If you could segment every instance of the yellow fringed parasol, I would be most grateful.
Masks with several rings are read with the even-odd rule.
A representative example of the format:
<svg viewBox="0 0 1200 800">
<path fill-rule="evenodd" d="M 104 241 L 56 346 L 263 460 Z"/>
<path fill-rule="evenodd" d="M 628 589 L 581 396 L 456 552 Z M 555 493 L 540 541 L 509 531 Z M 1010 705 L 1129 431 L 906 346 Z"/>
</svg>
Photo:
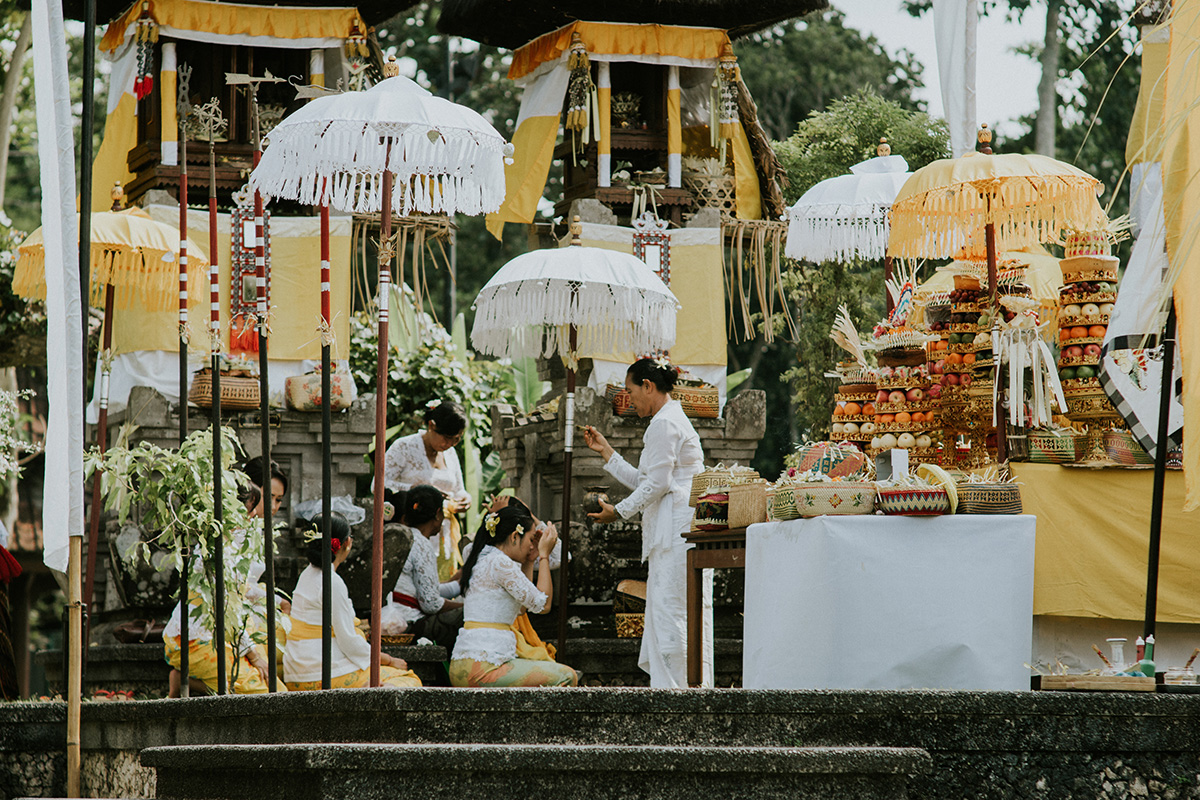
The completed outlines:
<svg viewBox="0 0 1200 800">
<path fill-rule="evenodd" d="M 937 160 L 919 170 L 904 184 L 892 206 L 888 255 L 900 258 L 938 258 L 955 256 L 988 223 L 994 224 L 997 250 L 1010 250 L 1056 240 L 1063 229 L 1092 230 L 1103 228 L 1108 221 L 1096 197 L 1101 183 L 1089 174 L 1064 162 L 1038 155 L 970 153 L 960 158 Z"/>
<path fill-rule="evenodd" d="M 135 306 L 156 311 L 173 310 L 179 303 L 179 232 L 177 228 L 155 221 L 139 207 L 121 211 L 93 213 L 90 267 L 90 295 L 92 305 L 103 305 L 105 286 L 113 285 L 115 306 L 125 310 Z M 44 300 L 46 294 L 43 237 L 39 227 L 19 246 L 12 290 L 22 297 Z M 210 263 L 204 250 L 189 238 L 187 245 L 189 296 L 193 285 L 199 286 Z"/>
</svg>

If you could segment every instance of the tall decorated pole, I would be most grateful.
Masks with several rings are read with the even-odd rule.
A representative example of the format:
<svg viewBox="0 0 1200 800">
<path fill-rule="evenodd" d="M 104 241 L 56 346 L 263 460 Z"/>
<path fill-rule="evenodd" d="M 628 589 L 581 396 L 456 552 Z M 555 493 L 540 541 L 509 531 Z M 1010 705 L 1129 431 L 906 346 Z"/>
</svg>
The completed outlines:
<svg viewBox="0 0 1200 800">
<path fill-rule="evenodd" d="M 188 344 L 190 336 L 188 316 L 188 266 L 187 235 L 188 227 L 187 122 L 192 109 L 189 97 L 189 87 L 192 67 L 181 63 L 177 70 L 177 110 L 179 153 L 179 226 L 180 238 L 178 309 L 179 413 L 179 435 L 181 447 L 188 434 Z M 185 545 L 180 566 L 180 585 L 179 590 L 181 614 L 180 683 L 181 697 L 186 698 L 190 696 L 189 610 L 190 612 L 189 589 L 191 558 L 190 548 Z"/>
</svg>

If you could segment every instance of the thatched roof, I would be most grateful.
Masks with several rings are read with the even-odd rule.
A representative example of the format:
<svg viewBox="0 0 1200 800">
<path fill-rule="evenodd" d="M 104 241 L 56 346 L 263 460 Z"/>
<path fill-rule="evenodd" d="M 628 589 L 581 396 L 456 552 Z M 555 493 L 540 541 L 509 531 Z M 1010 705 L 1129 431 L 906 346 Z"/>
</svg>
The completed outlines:
<svg viewBox="0 0 1200 800">
<path fill-rule="evenodd" d="M 285 0 L 274 2 L 270 0 L 235 0 L 238 2 L 253 5 L 281 5 L 299 7 L 324 7 L 339 6 L 356 7 L 368 25 L 376 25 L 418 4 L 420 0 L 358 0 Z M 96 0 L 96 17 L 97 25 L 104 25 L 121 15 L 131 6 L 133 0 Z M 84 13 L 84 0 L 62 0 L 65 19 L 82 20 Z M 28 10 L 31 0 L 18 0 L 18 5 Z"/>
<path fill-rule="evenodd" d="M 515 49 L 542 35 L 577 20 L 625 23 L 657 23 L 726 29 L 734 39 L 813 11 L 828 8 L 828 0 L 609 0 L 600 4 L 593 0 L 443 0 L 438 27 L 443 33 L 465 37 L 489 45 Z"/>
</svg>

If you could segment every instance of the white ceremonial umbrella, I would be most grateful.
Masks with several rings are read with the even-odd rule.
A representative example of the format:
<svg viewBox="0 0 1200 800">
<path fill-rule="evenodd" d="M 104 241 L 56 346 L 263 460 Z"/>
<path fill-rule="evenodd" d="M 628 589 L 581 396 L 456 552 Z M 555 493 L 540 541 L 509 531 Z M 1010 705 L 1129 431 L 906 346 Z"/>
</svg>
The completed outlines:
<svg viewBox="0 0 1200 800">
<path fill-rule="evenodd" d="M 508 358 L 561 355 L 568 369 L 564 427 L 564 477 L 561 536 L 562 546 L 558 632 L 558 650 L 565 653 L 569 546 L 571 508 L 570 504 L 574 417 L 575 370 L 579 353 L 610 353 L 631 351 L 640 354 L 671 347 L 675 341 L 678 300 L 649 266 L 634 256 L 613 250 L 580 246 L 578 217 L 574 220 L 570 247 L 535 250 L 516 257 L 500 269 L 478 294 L 474 305 L 476 316 L 471 335 L 472 345 L 480 352 Z"/>
<path fill-rule="evenodd" d="M 905 159 L 897 154 L 870 158 L 851 167 L 851 173 L 822 181 L 811 188 L 789 209 L 789 223 L 785 254 L 792 258 L 813 261 L 848 261 L 856 258 L 873 259 L 884 258 L 889 232 L 888 212 L 901 188 L 912 174 Z"/>
<path fill-rule="evenodd" d="M 372 579 L 371 686 L 379 686 L 381 633 L 379 616 L 382 604 L 383 513 L 390 266 L 397 247 L 391 236 L 393 208 L 404 216 L 412 212 L 479 215 L 498 210 L 505 196 L 504 165 L 513 148 L 482 116 L 468 108 L 436 97 L 399 73 L 393 56 L 385 66 L 385 79 L 365 92 L 349 92 L 317 98 L 279 123 L 269 134 L 270 144 L 250 178 L 250 187 L 269 199 L 279 197 L 322 207 L 322 274 L 328 275 L 328 204 L 346 212 L 381 213 L 377 312 L 378 336 Z M 324 492 L 324 555 L 323 686 L 328 689 L 330 677 L 330 540 L 328 491 Z M 330 373 L 327 316 L 322 322 L 324 376 Z M 322 279 L 323 309 L 328 310 L 328 280 Z M 325 465 L 331 458 L 328 434 L 324 437 Z"/>
</svg>

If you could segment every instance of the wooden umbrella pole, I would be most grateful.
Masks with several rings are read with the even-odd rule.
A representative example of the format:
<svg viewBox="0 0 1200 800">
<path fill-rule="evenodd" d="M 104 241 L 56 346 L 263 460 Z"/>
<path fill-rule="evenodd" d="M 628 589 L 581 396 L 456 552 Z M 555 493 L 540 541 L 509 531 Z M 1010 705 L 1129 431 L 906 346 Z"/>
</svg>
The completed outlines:
<svg viewBox="0 0 1200 800">
<path fill-rule="evenodd" d="M 1163 342 L 1162 376 L 1160 384 L 1160 400 L 1156 444 L 1148 555 L 1146 600 L 1143 638 L 1155 634 L 1160 547 L 1167 452 L 1169 448 L 1169 419 L 1173 391 L 1174 355 L 1176 340 L 1176 314 L 1172 299 L 1165 327 Z"/>
<path fill-rule="evenodd" d="M 326 202 L 319 209 L 320 231 L 322 350 L 322 395 L 322 538 L 331 539 L 332 454 L 331 435 L 332 412 L 329 400 L 331 396 L 331 362 L 330 279 L 329 206 Z"/>
<path fill-rule="evenodd" d="M 893 273 L 893 261 L 891 256 L 885 254 L 884 259 L 885 296 L 885 312 L 889 317 L 894 308 L 894 302 L 890 292 L 887 289 L 887 282 L 891 280 Z"/>
<path fill-rule="evenodd" d="M 220 355 L 220 309 L 217 224 L 218 216 L 215 169 L 215 139 L 210 126 L 209 153 L 209 201 L 210 299 L 212 415 L 213 481 L 213 512 L 219 530 L 223 519 L 222 486 Z M 218 531 L 213 552 L 215 572 L 214 603 L 216 614 L 213 634 L 217 661 L 217 695 L 227 694 L 225 635 L 224 534 Z M 187 642 L 181 642 L 181 646 L 186 647 Z"/>
<path fill-rule="evenodd" d="M 389 369 L 387 360 L 390 292 L 390 270 L 394 247 L 391 238 L 393 176 L 389 167 L 391 146 L 389 142 L 382 184 L 382 208 L 378 290 L 378 334 L 375 449 L 374 456 L 373 545 L 371 583 L 371 643 L 370 686 L 380 686 L 381 622 L 382 593 L 383 531 L 384 467 L 386 443 L 387 375 Z"/>
<path fill-rule="evenodd" d="M 572 476 L 574 419 L 574 403 L 576 384 L 576 372 L 574 367 L 577 345 L 577 328 L 573 323 L 569 328 L 569 344 L 565 411 L 564 450 L 564 473 L 562 503 L 562 524 L 560 534 L 562 545 L 561 551 L 558 611 L 557 653 L 560 659 L 565 656 L 567 649 L 567 633 L 568 603 Z"/>
<path fill-rule="evenodd" d="M 1000 314 L 998 287 L 997 251 L 994 223 L 988 222 L 985 226 L 985 236 L 989 290 L 989 306 L 992 312 L 994 326 L 998 326 Z M 1004 463 L 1007 459 L 1007 445 L 1006 441 L 1007 417 L 1002 407 L 995 411 L 996 421 L 997 453 L 997 462 Z M 993 351 L 994 365 L 994 380 L 998 399 L 1003 397 L 1001 385 L 1001 359 L 998 352 Z M 1020 398 L 1009 398 L 1009 402 L 1020 402 Z"/>
<path fill-rule="evenodd" d="M 179 438 L 181 447 L 188 434 L 188 250 L 188 218 L 187 134 L 185 121 L 191 105 L 186 92 L 192 70 L 186 65 L 179 65 L 178 131 L 180 175 L 179 180 L 179 222 L 180 240 L 178 306 L 179 346 Z M 180 696 L 187 699 L 190 695 L 189 614 L 189 589 L 191 553 L 184 536 L 183 556 L 181 560 L 179 598 L 181 612 L 180 619 Z"/>
<path fill-rule="evenodd" d="M 82 536 L 70 536 L 69 541 L 68 586 L 68 610 L 69 668 L 66 683 L 68 702 L 67 733 L 67 797 L 80 797 L 81 731 L 82 668 L 83 663 L 81 580 Z"/>
<path fill-rule="evenodd" d="M 273 535 L 273 486 L 269 415 L 270 403 L 268 338 L 269 334 L 269 315 L 267 289 L 267 270 L 265 249 L 263 201 L 261 193 L 256 189 L 254 196 L 257 323 L 260 377 L 260 422 L 262 470 L 262 486 L 264 566 L 263 579 L 265 583 L 268 680 L 268 693 L 276 692 L 277 681 L 277 650 L 274 560 L 275 546 Z M 262 155 L 260 124 L 256 94 L 256 84 L 250 84 L 254 145 L 253 163 L 256 168 Z"/>
</svg>

